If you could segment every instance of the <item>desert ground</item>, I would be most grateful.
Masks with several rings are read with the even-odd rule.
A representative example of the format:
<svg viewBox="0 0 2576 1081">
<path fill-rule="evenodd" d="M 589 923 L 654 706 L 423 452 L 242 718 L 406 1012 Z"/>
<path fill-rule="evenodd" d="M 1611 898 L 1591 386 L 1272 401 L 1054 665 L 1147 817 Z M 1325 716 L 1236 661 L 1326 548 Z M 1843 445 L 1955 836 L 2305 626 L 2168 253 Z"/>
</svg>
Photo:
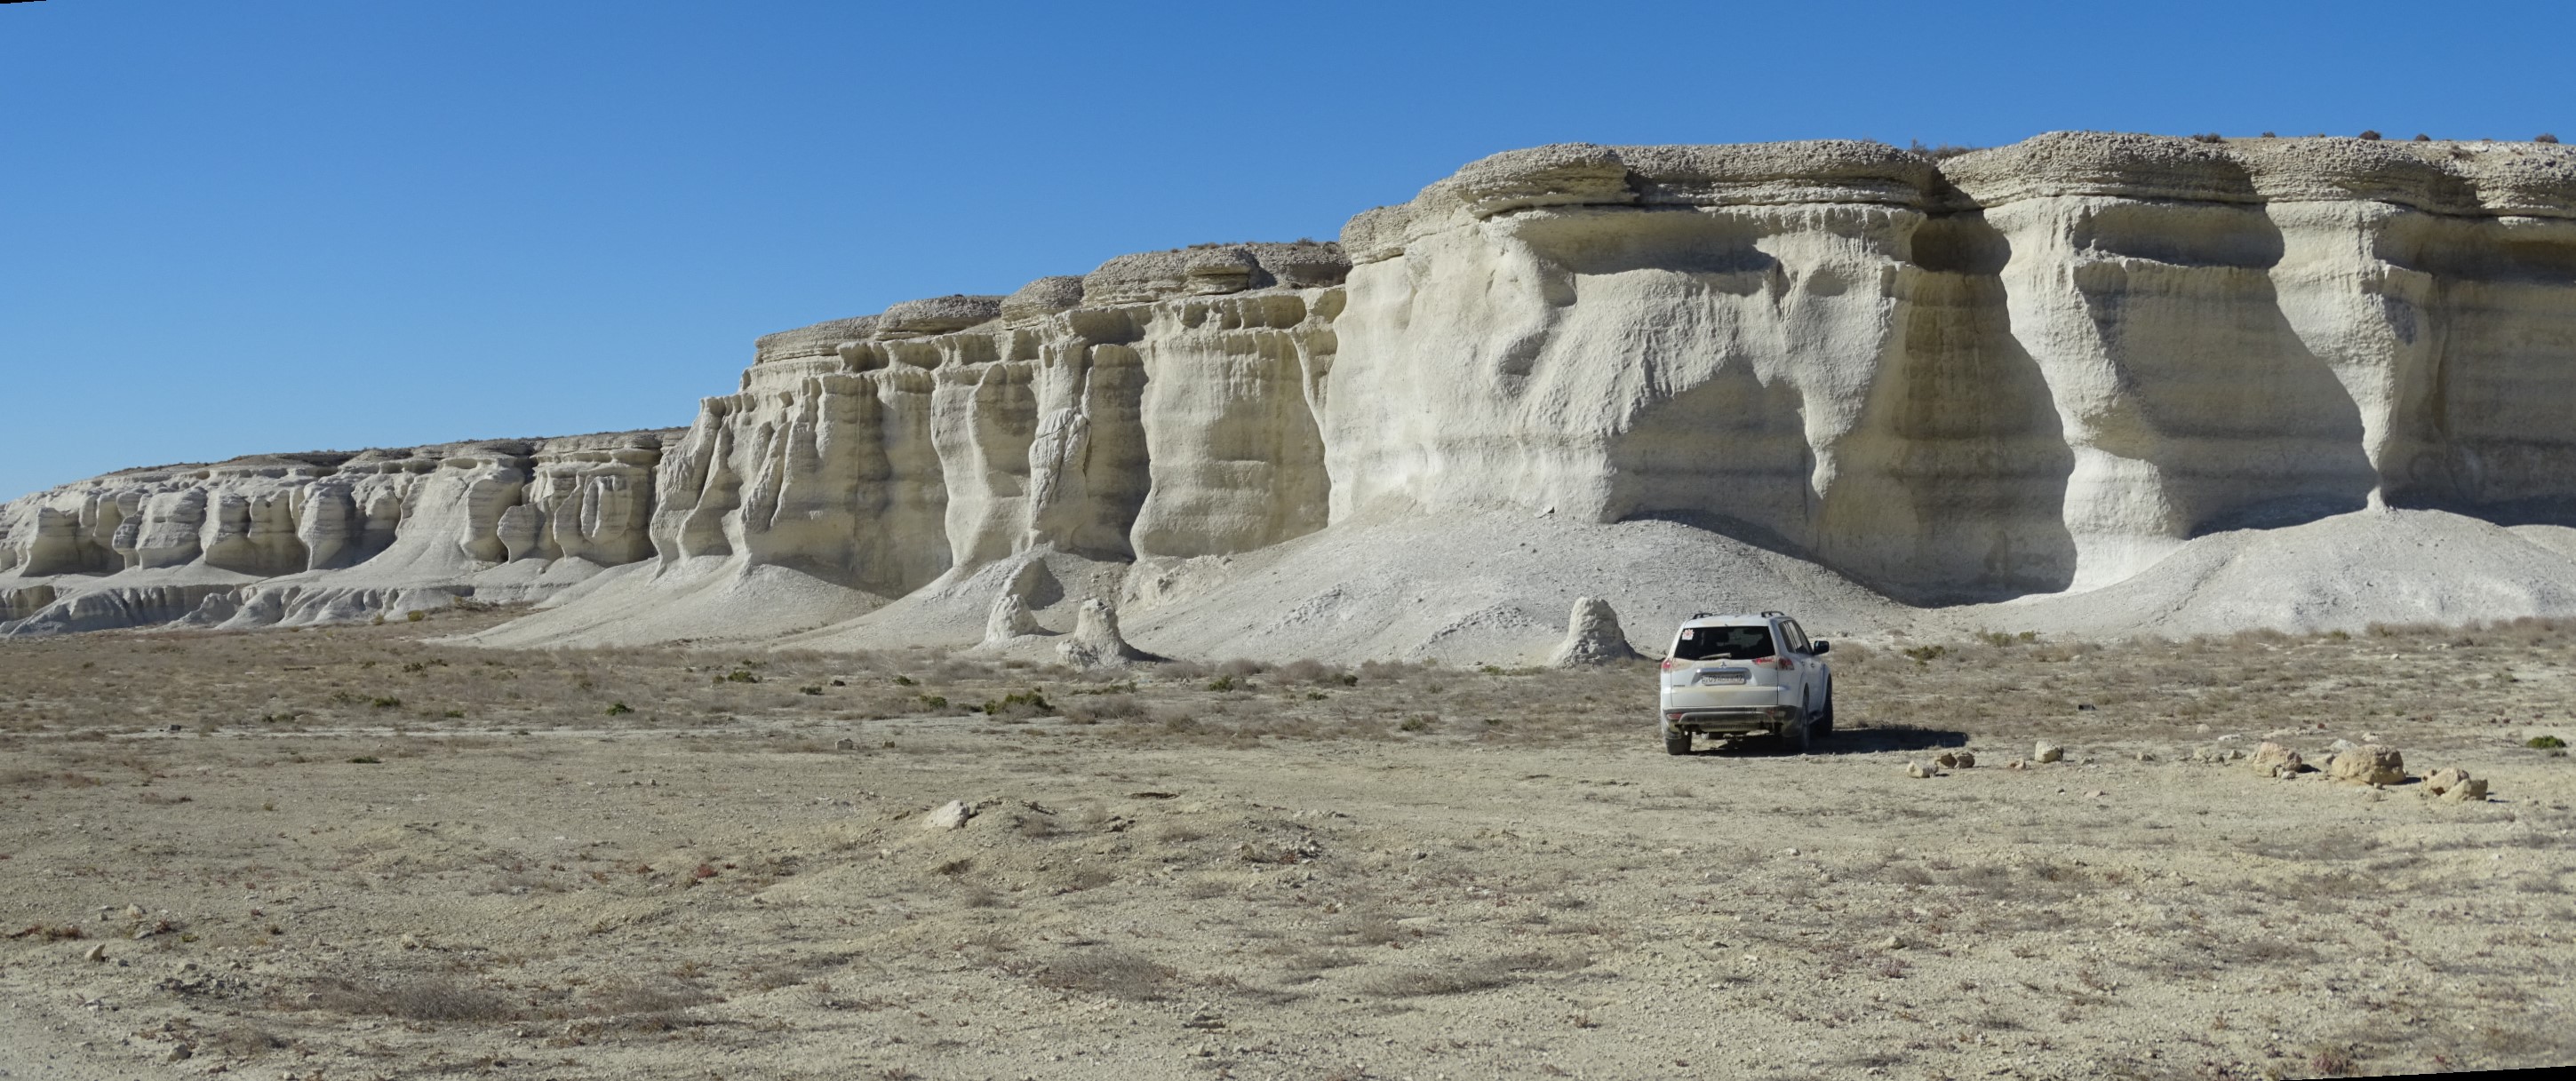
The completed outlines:
<svg viewBox="0 0 2576 1081">
<path fill-rule="evenodd" d="M 1839 731 L 1799 757 L 1750 741 L 1671 758 L 1653 734 L 1651 664 L 1572 673 L 1256 659 L 1091 673 L 926 651 L 831 655 L 676 649 L 494 651 L 439 643 L 510 617 L 506 611 L 297 632 L 122 632 L 0 642 L 0 1074 L 15 1078 L 657 1078 L 2310 1077 L 2576 1062 L 2567 1009 L 2576 962 L 2576 766 L 2545 737 L 2567 738 L 2576 628 L 2542 624 L 2090 644 L 2011 634 L 1838 645 Z M 2411 775 L 2457 765 L 2492 784 L 2484 802 L 2423 799 L 2418 781 L 2383 787 L 2261 775 L 2242 757 L 2270 739 L 2321 761 L 2337 740 L 2397 747 Z M 2064 746 L 2064 760 L 2010 769 L 2042 740 Z"/>
</svg>

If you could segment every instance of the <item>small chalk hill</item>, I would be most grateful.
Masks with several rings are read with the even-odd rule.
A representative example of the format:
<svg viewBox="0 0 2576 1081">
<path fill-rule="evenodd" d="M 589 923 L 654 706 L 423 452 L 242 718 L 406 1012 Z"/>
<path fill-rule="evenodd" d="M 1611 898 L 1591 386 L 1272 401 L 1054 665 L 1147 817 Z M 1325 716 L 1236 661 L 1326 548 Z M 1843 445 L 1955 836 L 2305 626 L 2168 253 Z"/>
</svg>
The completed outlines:
<svg viewBox="0 0 2576 1081">
<path fill-rule="evenodd" d="M 2536 143 L 2186 139 L 2064 131 L 1940 160 L 1865 141 L 1656 147 L 1561 145 L 1498 154 L 1346 225 L 1338 243 L 1220 244 L 1126 256 L 1000 295 L 940 297 L 761 337 L 736 393 L 706 399 L 688 430 L 240 460 L 107 475 L 0 507 L 0 634 L 164 623 L 233 627 L 370 618 L 469 600 L 541 600 L 540 610 L 479 637 L 492 645 L 729 641 L 833 649 L 924 643 L 1052 655 L 1097 600 L 1143 656 L 1540 661 L 1560 642 L 1575 598 L 1599 599 L 1650 656 L 1674 620 L 1700 610 L 1794 608 L 1819 633 L 2020 629 L 2097 636 L 2576 614 L 2576 353 L 2576 150 Z"/>
</svg>

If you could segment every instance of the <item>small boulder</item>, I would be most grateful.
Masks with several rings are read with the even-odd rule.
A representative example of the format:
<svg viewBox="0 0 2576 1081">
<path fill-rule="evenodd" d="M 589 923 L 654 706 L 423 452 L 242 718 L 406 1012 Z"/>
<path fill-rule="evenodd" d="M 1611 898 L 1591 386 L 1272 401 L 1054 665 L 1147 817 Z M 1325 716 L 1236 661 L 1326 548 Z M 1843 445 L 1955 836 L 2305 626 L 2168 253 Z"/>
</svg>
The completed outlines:
<svg viewBox="0 0 2576 1081">
<path fill-rule="evenodd" d="M 930 812 L 924 819 L 923 828 L 928 830 L 955 829 L 963 828 L 976 813 L 971 805 L 961 800 L 953 800 Z"/>
<path fill-rule="evenodd" d="M 835 745 L 835 750 L 855 750 L 857 747 L 857 742 L 854 738 L 844 737 L 836 740 Z"/>
<path fill-rule="evenodd" d="M 106 960 L 106 950 L 104 942 L 89 946 L 81 955 L 82 960 L 89 962 L 102 962 Z"/>
<path fill-rule="evenodd" d="M 1955 753 L 1956 767 L 1964 769 L 1976 766 L 1976 756 L 1971 752 L 1962 750 Z"/>
<path fill-rule="evenodd" d="M 1596 666 L 1639 657 L 1627 641 L 1617 616 L 1608 602 L 1597 598 L 1584 597 L 1576 599 L 1570 612 L 1566 636 L 1554 649 L 1548 662 L 1551 667 L 1566 668 Z"/>
<path fill-rule="evenodd" d="M 2373 744 L 2353 747 L 2336 754 L 2328 763 L 2330 776 L 2335 780 L 2374 785 L 2390 785 L 2402 783 L 2405 778 L 2402 756 L 2394 749 Z"/>
<path fill-rule="evenodd" d="M 2035 744 L 2032 760 L 2039 763 L 2053 763 L 2062 760 L 2065 752 L 2062 746 L 2043 740 Z"/>
<path fill-rule="evenodd" d="M 1934 776 L 1934 770 L 1921 761 L 1910 761 L 1907 767 L 1907 776 L 1914 778 L 1928 778 Z"/>
<path fill-rule="evenodd" d="M 2488 797 L 2488 785 L 2486 780 L 2472 777 L 2465 779 L 2449 789 L 2439 798 L 2446 802 L 2461 803 L 2474 803 L 2485 802 Z"/>
<path fill-rule="evenodd" d="M 2470 775 L 2465 770 L 2454 767 L 2446 767 L 2432 772 L 2423 779 L 2421 792 L 2428 797 L 2440 796 L 2468 779 Z"/>
<path fill-rule="evenodd" d="M 2266 741 L 2259 746 L 2252 757 L 2252 764 L 2257 773 L 2267 776 L 2287 776 L 2303 771 L 2306 767 L 2303 759 L 2298 752 L 2275 742 Z"/>
<path fill-rule="evenodd" d="M 1955 768 L 1958 764 L 1958 755 L 1954 752 L 1944 752 L 1936 756 L 1934 760 L 1937 765 L 1947 768 Z"/>
</svg>

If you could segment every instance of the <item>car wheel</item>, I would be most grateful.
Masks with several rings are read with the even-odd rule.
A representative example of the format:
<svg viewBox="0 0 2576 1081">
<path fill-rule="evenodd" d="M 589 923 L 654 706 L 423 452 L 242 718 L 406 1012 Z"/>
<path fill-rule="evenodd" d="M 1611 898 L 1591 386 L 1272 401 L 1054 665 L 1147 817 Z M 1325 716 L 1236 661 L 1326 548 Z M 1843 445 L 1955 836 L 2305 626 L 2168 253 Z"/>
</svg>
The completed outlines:
<svg viewBox="0 0 2576 1081">
<path fill-rule="evenodd" d="M 1665 749 L 1668 755 L 1689 755 L 1692 749 L 1692 734 L 1685 730 L 1676 729 L 1667 723 L 1662 728 Z"/>
<path fill-rule="evenodd" d="M 1781 741 L 1789 754 L 1804 755 L 1810 752 L 1812 744 L 1812 721 L 1801 710 L 1801 715 L 1781 730 L 1780 735 Z"/>
<path fill-rule="evenodd" d="M 1826 686 L 1824 703 L 1813 724 L 1814 735 L 1821 736 L 1829 734 L 1833 731 L 1834 711 L 1834 704 L 1832 684 L 1828 682 Z"/>
</svg>

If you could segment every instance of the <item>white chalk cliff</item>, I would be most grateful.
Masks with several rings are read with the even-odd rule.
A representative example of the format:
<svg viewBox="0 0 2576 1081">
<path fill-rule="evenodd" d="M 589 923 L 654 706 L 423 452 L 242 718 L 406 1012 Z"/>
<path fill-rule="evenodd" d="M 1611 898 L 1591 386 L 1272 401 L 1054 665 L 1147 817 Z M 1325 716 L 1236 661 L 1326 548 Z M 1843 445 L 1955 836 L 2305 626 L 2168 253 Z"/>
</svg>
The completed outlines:
<svg viewBox="0 0 2576 1081">
<path fill-rule="evenodd" d="M 234 628 L 339 622 L 448 606 L 458 600 L 521 601 L 542 599 L 605 568 L 650 557 L 648 529 L 661 444 L 677 432 L 633 432 L 538 440 L 502 440 L 385 450 L 261 455 L 212 464 L 158 467 L 114 472 L 0 505 L 0 634 L 54 633 L 170 622 Z"/>
<path fill-rule="evenodd" d="M 1575 597 L 1606 599 L 1650 653 L 1670 619 L 1701 609 L 1802 607 L 1818 631 L 1952 625 L 2182 631 L 2576 612 L 2576 301 L 2576 151 L 2556 145 L 2054 134 L 1942 160 L 1862 141 L 1661 147 L 1555 146 L 1499 154 L 1346 225 L 1339 244 L 1226 244 L 1129 256 L 1002 295 L 941 297 L 760 338 L 737 393 L 709 399 L 620 513 L 650 512 L 649 546 L 621 531 L 613 552 L 543 500 L 451 495 L 467 563 L 539 558 L 614 567 L 483 640 L 504 644 L 730 638 L 832 648 L 916 642 L 976 646 L 1003 596 L 1018 598 L 999 647 L 1046 655 L 1092 600 L 1113 602 L 1127 638 L 1156 655 L 1433 656 L 1518 663 L 1546 656 Z M 387 541 L 371 488 L 312 516 L 299 501 L 209 479 L 120 487 L 112 476 L 18 502 L 0 522 L 0 581 L 193 566 L 314 588 Z"/>
</svg>

